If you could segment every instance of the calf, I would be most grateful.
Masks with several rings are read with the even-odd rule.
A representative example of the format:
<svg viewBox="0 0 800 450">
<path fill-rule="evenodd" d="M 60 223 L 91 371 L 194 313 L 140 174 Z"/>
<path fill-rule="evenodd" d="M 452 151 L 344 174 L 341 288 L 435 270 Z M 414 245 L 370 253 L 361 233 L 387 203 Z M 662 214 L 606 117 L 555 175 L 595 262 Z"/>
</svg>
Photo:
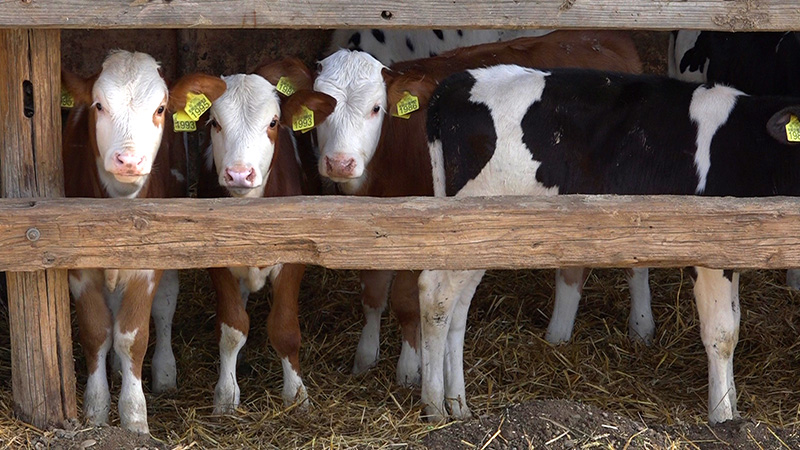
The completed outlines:
<svg viewBox="0 0 800 450">
<path fill-rule="evenodd" d="M 800 195 L 800 161 L 796 143 L 788 142 L 786 125 L 800 115 L 800 99 L 747 96 L 731 87 L 700 85 L 665 78 L 570 70 L 539 71 L 515 66 L 504 65 L 459 73 L 442 83 L 430 102 L 428 133 L 437 196 L 596 194 L 669 194 L 721 196 Z M 466 311 L 483 271 L 427 271 L 420 276 L 423 348 L 423 401 L 430 416 L 441 417 L 448 408 L 459 413 L 465 406 L 461 350 Z M 694 291 L 701 324 L 701 335 L 709 360 L 709 422 L 716 423 L 738 417 L 732 362 L 739 331 L 738 273 L 697 267 Z"/>
<path fill-rule="evenodd" d="M 340 49 L 358 50 L 366 52 L 385 65 L 391 65 L 397 62 L 436 56 L 441 53 L 460 47 L 464 47 L 500 41 L 504 41 L 527 36 L 539 36 L 549 33 L 551 30 L 491 30 L 487 29 L 465 30 L 445 30 L 431 29 L 404 30 L 364 29 L 358 30 L 338 29 L 333 32 L 328 54 L 332 54 Z"/>
<path fill-rule="evenodd" d="M 292 58 L 260 67 L 256 74 L 224 76 L 207 85 L 205 89 L 225 91 L 210 107 L 208 124 L 211 142 L 206 155 L 206 164 L 201 170 L 197 195 L 205 198 L 228 197 L 275 197 L 319 193 L 314 180 L 307 179 L 300 162 L 301 158 L 292 132 L 280 123 L 281 116 L 279 96 L 274 85 L 285 75 L 296 88 L 310 88 L 310 74 L 302 63 Z M 282 396 L 286 407 L 295 403 L 303 410 L 309 405 L 306 389 L 300 376 L 299 353 L 301 338 L 298 317 L 298 297 L 305 266 L 300 264 L 281 264 L 270 267 L 246 267 L 212 268 L 209 272 L 217 297 L 217 333 L 220 355 L 219 379 L 215 388 L 214 414 L 231 413 L 240 403 L 240 391 L 236 377 L 237 355 L 247 339 L 249 320 L 245 307 L 249 293 L 260 290 L 269 278 L 272 285 L 272 305 L 267 323 L 269 339 L 281 360 L 284 374 Z M 191 76 L 185 80 L 191 82 Z"/>
<path fill-rule="evenodd" d="M 681 30 L 671 33 L 668 60 L 670 77 L 686 81 L 724 83 L 750 94 L 800 96 L 800 84 L 796 82 L 800 76 L 800 32 L 754 33 L 742 33 L 686 31 Z M 800 269 L 788 269 L 787 274 L 787 284 L 796 289 L 800 289 Z"/>
<path fill-rule="evenodd" d="M 65 128 L 62 150 L 66 197 L 157 198 L 185 196 L 185 157 L 182 145 L 172 132 L 172 123 L 167 114 L 168 91 L 157 62 L 147 54 L 116 51 L 107 56 L 100 73 L 86 80 L 62 71 L 62 85 L 75 99 L 76 106 L 70 111 Z M 88 422 L 93 425 L 107 424 L 110 405 L 110 397 L 106 371 L 106 357 L 113 344 L 122 371 L 122 386 L 118 404 L 121 423 L 124 428 L 142 433 L 148 433 L 146 405 L 141 383 L 141 370 L 148 339 L 151 308 L 158 337 L 152 366 L 153 392 L 161 392 L 176 387 L 175 359 L 170 344 L 171 323 L 178 292 L 178 279 L 175 271 L 82 269 L 69 271 L 70 290 L 75 301 L 80 341 L 86 357 L 89 375 L 84 395 L 83 409 Z"/>
<path fill-rule="evenodd" d="M 319 172 L 336 182 L 339 191 L 346 194 L 387 197 L 433 195 L 430 159 L 424 134 L 427 100 L 439 81 L 448 75 L 467 68 L 500 63 L 514 63 L 544 67 L 565 66 L 592 67 L 640 73 L 641 66 L 633 44 L 627 34 L 616 32 L 568 32 L 558 31 L 539 38 L 527 38 L 459 49 L 431 58 L 395 64 L 390 70 L 365 52 L 342 50 L 323 60 L 314 85 L 315 92 L 299 92 L 291 97 L 285 109 L 290 114 L 296 114 L 302 105 L 315 110 L 320 149 Z M 398 383 L 415 383 L 419 380 L 417 272 L 399 272 L 392 288 L 392 307 L 398 311 L 404 341 L 397 372 Z M 362 297 L 366 320 L 359 345 L 353 371 L 358 373 L 374 365 L 378 356 L 378 330 L 392 276 L 388 271 L 362 271 Z M 547 336 L 552 343 L 569 339 L 585 275 L 583 268 L 559 270 L 557 277 L 555 310 Z M 634 307 L 630 322 L 632 334 L 648 339 L 654 331 L 646 269 L 630 272 Z M 407 119 L 387 116 L 397 114 L 397 104 L 407 93 L 417 96 L 421 112 L 412 112 Z"/>
</svg>

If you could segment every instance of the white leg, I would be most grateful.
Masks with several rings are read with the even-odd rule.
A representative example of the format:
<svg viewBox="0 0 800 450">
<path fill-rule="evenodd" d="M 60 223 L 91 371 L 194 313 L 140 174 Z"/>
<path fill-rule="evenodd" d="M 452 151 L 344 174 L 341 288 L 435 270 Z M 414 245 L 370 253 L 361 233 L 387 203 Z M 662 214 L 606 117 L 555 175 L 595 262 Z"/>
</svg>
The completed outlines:
<svg viewBox="0 0 800 450">
<path fill-rule="evenodd" d="M 362 291 L 362 302 L 365 320 L 357 349 L 352 373 L 356 375 L 363 373 L 376 365 L 379 358 L 381 316 L 387 305 L 389 290 L 393 275 L 393 271 L 362 271 L 360 275 Z"/>
<path fill-rule="evenodd" d="M 549 342 L 555 344 L 566 342 L 570 340 L 581 296 L 582 287 L 585 280 L 583 268 L 556 269 L 555 297 L 554 308 L 545 338 Z"/>
<path fill-rule="evenodd" d="M 215 388 L 213 414 L 227 414 L 232 413 L 239 404 L 240 398 L 240 390 L 237 382 L 236 373 L 236 369 L 237 355 L 244 344 L 246 340 L 246 336 L 241 332 L 223 323 L 220 327 L 220 340 L 219 344 L 220 354 L 219 378 Z"/>
<path fill-rule="evenodd" d="M 177 376 L 176 363 L 171 344 L 171 337 L 173 318 L 177 302 L 177 298 L 179 291 L 179 285 L 178 274 L 176 270 L 169 270 L 164 272 L 155 295 L 151 315 L 155 324 L 156 342 L 152 364 L 152 380 L 154 393 L 162 393 L 177 388 Z"/>
<path fill-rule="evenodd" d="M 738 338 L 740 318 L 740 311 L 738 290 L 739 274 L 733 273 L 730 281 L 721 270 L 697 267 L 697 278 L 694 288 L 701 328 L 701 336 L 707 353 L 709 365 L 709 422 L 714 424 L 740 417 L 736 405 L 736 392 L 733 375 L 733 357 Z"/>
<path fill-rule="evenodd" d="M 307 391 L 299 374 L 295 371 L 287 356 L 281 359 L 283 374 L 283 385 L 282 394 L 284 406 L 287 407 L 297 403 L 297 409 L 301 411 L 306 411 L 309 406 Z"/>
<path fill-rule="evenodd" d="M 648 345 L 652 343 L 653 337 L 655 333 L 655 323 L 652 315 L 651 300 L 651 296 L 649 284 L 649 272 L 648 268 L 635 268 L 626 270 L 631 298 L 631 309 L 629 317 L 629 337 L 633 340 L 639 340 Z"/>
<path fill-rule="evenodd" d="M 421 355 L 419 351 L 414 349 L 407 341 L 403 340 L 400 354 L 397 365 L 396 377 L 396 381 L 398 385 L 409 387 L 412 386 L 418 386 L 420 383 L 420 371 Z"/>
<path fill-rule="evenodd" d="M 141 378 L 135 375 L 133 369 L 132 348 L 139 329 L 124 333 L 123 334 L 115 323 L 114 338 L 114 348 L 120 360 L 122 379 L 122 385 L 118 405 L 121 426 L 125 429 L 148 435 L 149 431 L 147 420 L 147 408 L 142 386 Z"/>
<path fill-rule="evenodd" d="M 97 355 L 97 367 L 95 371 L 89 375 L 84 394 L 84 402 L 83 409 L 88 423 L 93 426 L 107 425 L 110 408 L 110 395 L 106 369 L 106 358 L 111 346 L 111 334 L 109 329 L 108 337 L 103 343 Z"/>
<path fill-rule="evenodd" d="M 786 277 L 787 277 L 787 284 L 791 287 L 795 289 L 800 289 L 800 269 L 788 269 Z"/>
<path fill-rule="evenodd" d="M 445 397 L 446 404 L 452 417 L 459 419 L 467 419 L 472 416 L 467 403 L 465 387 L 463 363 L 463 349 L 468 311 L 475 291 L 486 271 L 472 271 L 465 274 L 465 278 L 461 282 L 460 292 L 457 303 L 454 309 L 447 337 L 447 344 L 444 361 Z"/>
<path fill-rule="evenodd" d="M 476 271 L 423 271 L 419 279 L 421 327 L 422 383 L 421 400 L 424 406 L 424 414 L 431 421 L 443 420 L 447 414 L 445 403 L 444 370 L 445 353 L 450 325 L 454 311 L 466 283 Z"/>
</svg>

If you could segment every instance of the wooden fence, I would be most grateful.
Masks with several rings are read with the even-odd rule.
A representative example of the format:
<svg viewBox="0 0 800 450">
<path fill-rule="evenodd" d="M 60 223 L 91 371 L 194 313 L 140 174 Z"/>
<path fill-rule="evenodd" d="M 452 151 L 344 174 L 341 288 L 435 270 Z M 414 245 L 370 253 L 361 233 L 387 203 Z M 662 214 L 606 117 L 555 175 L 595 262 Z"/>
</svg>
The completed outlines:
<svg viewBox="0 0 800 450">
<path fill-rule="evenodd" d="M 670 266 L 691 264 L 758 268 L 800 266 L 798 246 L 800 202 L 790 199 L 706 199 L 671 197 L 595 197 L 456 199 L 383 199 L 321 198 L 277 200 L 167 200 L 163 201 L 52 199 L 63 195 L 60 154 L 59 100 L 60 28 L 311 28 L 362 27 L 644 29 L 656 30 L 697 29 L 736 31 L 800 30 L 800 5 L 794 0 L 467 0 L 461 1 L 385 0 L 374 2 L 343 0 L 192 0 L 0 0 L 0 161 L 3 198 L 0 203 L 0 269 L 7 270 L 12 351 L 12 384 L 15 409 L 22 419 L 40 427 L 60 425 L 77 415 L 66 269 L 77 267 L 197 267 L 301 261 L 337 268 L 430 268 L 596 266 Z"/>
</svg>

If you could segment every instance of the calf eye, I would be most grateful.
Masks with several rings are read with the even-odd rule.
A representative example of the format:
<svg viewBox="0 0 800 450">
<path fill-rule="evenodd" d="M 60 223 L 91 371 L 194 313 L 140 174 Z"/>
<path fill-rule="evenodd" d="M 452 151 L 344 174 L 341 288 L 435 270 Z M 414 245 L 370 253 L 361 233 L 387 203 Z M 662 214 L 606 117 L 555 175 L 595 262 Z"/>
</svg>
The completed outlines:
<svg viewBox="0 0 800 450">
<path fill-rule="evenodd" d="M 277 119 L 272 119 L 272 120 L 269 125 L 270 130 L 271 129 L 276 127 L 278 122 Z"/>
<path fill-rule="evenodd" d="M 219 125 L 215 118 L 212 118 L 209 122 L 209 123 L 211 126 L 219 131 L 221 127 Z"/>
<path fill-rule="evenodd" d="M 375 114 L 377 114 L 381 109 L 380 105 L 376 105 L 372 108 L 372 112 Z"/>
<path fill-rule="evenodd" d="M 103 109 L 103 108 L 102 104 L 98 102 L 95 106 L 98 111 L 102 111 Z"/>
<path fill-rule="evenodd" d="M 158 108 L 157 113 L 158 115 L 162 115 L 164 113 L 165 107 L 166 106 L 162 105 Z"/>
</svg>

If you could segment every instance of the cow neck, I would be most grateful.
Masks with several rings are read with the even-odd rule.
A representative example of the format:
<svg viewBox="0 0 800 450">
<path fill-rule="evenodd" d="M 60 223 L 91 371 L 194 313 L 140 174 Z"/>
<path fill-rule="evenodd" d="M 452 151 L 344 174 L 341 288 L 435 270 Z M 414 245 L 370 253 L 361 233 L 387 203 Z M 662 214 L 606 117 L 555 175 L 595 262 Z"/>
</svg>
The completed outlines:
<svg viewBox="0 0 800 450">
<path fill-rule="evenodd" d="M 427 142 L 425 135 L 426 111 L 421 110 L 410 114 L 408 120 L 385 115 L 381 131 L 381 136 L 374 155 L 367 166 L 365 173 L 366 180 L 355 195 L 385 197 L 410 196 L 433 196 L 432 170 Z"/>
</svg>

